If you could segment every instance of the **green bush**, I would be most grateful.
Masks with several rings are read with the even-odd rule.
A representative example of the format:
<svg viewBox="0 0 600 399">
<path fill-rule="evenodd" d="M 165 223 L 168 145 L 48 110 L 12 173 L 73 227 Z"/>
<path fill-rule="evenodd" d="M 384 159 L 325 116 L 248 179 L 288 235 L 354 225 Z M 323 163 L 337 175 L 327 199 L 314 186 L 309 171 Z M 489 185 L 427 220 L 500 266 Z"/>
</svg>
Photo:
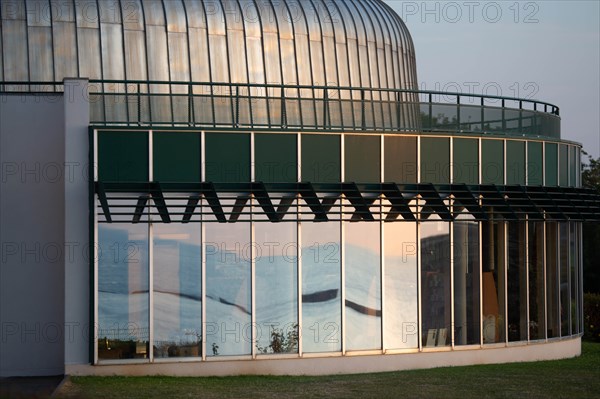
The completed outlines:
<svg viewBox="0 0 600 399">
<path fill-rule="evenodd" d="M 600 294 L 585 293 L 584 296 L 584 339 L 592 341 L 600 342 Z"/>
</svg>

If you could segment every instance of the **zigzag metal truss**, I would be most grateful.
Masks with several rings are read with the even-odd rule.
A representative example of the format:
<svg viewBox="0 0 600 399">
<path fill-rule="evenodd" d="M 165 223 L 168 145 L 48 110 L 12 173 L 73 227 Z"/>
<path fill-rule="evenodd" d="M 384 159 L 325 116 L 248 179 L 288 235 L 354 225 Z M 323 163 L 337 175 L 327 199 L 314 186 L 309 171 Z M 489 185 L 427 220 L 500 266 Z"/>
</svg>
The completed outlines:
<svg viewBox="0 0 600 399">
<path fill-rule="evenodd" d="M 472 186 L 461 184 L 436 185 L 430 184 L 397 184 L 393 183 L 371 184 L 342 183 L 332 184 L 300 183 L 160 183 L 154 182 L 134 183 L 95 182 L 94 188 L 98 201 L 98 214 L 105 223 L 172 223 L 208 222 L 231 223 L 253 220 L 276 223 L 302 220 L 320 222 L 340 220 L 359 221 L 425 221 L 437 214 L 436 220 L 452 221 L 460 217 L 467 217 L 471 220 L 484 221 L 492 219 L 519 220 L 600 221 L 600 195 L 594 191 L 585 189 L 557 187 L 480 185 Z"/>
</svg>

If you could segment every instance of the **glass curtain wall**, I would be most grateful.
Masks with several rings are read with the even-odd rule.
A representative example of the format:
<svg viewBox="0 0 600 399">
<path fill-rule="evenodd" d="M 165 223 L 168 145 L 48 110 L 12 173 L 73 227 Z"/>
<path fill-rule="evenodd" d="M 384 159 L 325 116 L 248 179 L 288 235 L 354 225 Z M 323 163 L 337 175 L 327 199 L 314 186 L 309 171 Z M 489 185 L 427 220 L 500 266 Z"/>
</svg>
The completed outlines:
<svg viewBox="0 0 600 399">
<path fill-rule="evenodd" d="M 560 336 L 560 322 L 559 299 L 559 286 L 558 263 L 558 226 L 556 222 L 546 223 L 546 266 L 547 312 L 547 338 L 552 338 Z"/>
<path fill-rule="evenodd" d="M 417 228 L 415 223 L 409 223 L 397 222 L 384 224 L 384 257 L 385 271 L 384 278 L 385 288 L 384 339 L 384 347 L 392 349 L 418 348 L 418 312 L 417 247 Z"/>
<path fill-rule="evenodd" d="M 545 339 L 545 313 L 546 306 L 545 302 L 544 259 L 544 224 L 541 222 L 529 222 L 528 239 L 529 273 L 529 340 L 536 340 Z"/>
<path fill-rule="evenodd" d="M 312 223 L 308 222 L 301 225 L 302 295 L 302 352 L 341 352 L 342 311 L 341 294 L 341 223 Z"/>
<path fill-rule="evenodd" d="M 568 223 L 559 223 L 559 230 L 560 262 L 559 270 L 560 280 L 560 312 L 561 332 L 561 336 L 565 336 L 570 335 L 570 315 L 571 311 L 570 307 L 569 276 L 569 227 Z"/>
<path fill-rule="evenodd" d="M 422 316 L 422 342 L 424 347 L 435 347 L 451 345 L 451 314 L 450 243 L 450 224 L 446 222 L 435 221 L 421 223 L 421 234 L 420 238 L 421 246 L 421 286 Z"/>
<path fill-rule="evenodd" d="M 453 223 L 453 248 L 454 312 L 454 345 L 465 345 L 480 344 L 480 339 L 480 268 L 479 222 L 462 221 Z"/>
<path fill-rule="evenodd" d="M 346 350 L 352 350 L 381 349 L 381 310 L 380 227 L 380 223 L 357 222 L 359 223 L 345 223 L 344 257 L 345 261 L 345 280 Z"/>
<path fill-rule="evenodd" d="M 153 345 L 155 358 L 174 357 L 198 357 L 202 355 L 202 259 L 200 227 L 197 223 L 191 224 L 154 224 L 153 229 L 153 266 L 154 282 L 153 291 L 154 311 L 153 315 L 154 337 Z"/>
<path fill-rule="evenodd" d="M 255 241 L 253 247 L 256 251 L 255 257 L 255 289 L 256 329 L 257 335 L 255 344 L 258 353 L 298 353 L 298 296 L 297 253 L 297 225 L 293 223 L 254 223 Z"/>
<path fill-rule="evenodd" d="M 508 329 L 508 341 L 523 341 L 527 340 L 527 289 L 526 226 L 526 222 L 508 222 L 508 252 L 507 275 Z"/>
<path fill-rule="evenodd" d="M 483 258 L 482 271 L 482 283 L 483 307 L 482 311 L 483 325 L 483 340 L 484 344 L 505 342 L 505 261 L 506 257 L 505 252 L 505 222 L 484 222 L 482 225 L 482 254 Z"/>
<path fill-rule="evenodd" d="M 250 355 L 252 350 L 253 329 L 251 317 L 251 270 L 252 248 L 250 244 L 250 230 L 252 226 L 248 223 L 241 222 L 233 224 L 209 223 L 205 224 L 206 292 L 206 344 L 207 356 Z"/>
<path fill-rule="evenodd" d="M 111 225 L 103 224 L 98 226 L 98 332 L 98 360 L 126 359 L 144 359 L 149 357 L 149 258 L 148 253 L 149 243 L 148 224 Z"/>
</svg>

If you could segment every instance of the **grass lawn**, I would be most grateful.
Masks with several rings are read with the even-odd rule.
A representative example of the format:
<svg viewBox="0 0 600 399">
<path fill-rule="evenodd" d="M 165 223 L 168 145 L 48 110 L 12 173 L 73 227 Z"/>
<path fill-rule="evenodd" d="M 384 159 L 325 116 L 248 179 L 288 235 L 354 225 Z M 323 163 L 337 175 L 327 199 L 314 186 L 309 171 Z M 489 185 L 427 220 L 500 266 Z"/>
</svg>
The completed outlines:
<svg viewBox="0 0 600 399">
<path fill-rule="evenodd" d="M 58 395 L 59 398 L 277 398 L 285 397 L 340 398 L 358 397 L 363 398 L 409 398 L 414 397 L 437 398 L 480 398 L 484 397 L 501 398 L 600 398 L 600 344 L 583 342 L 583 356 L 573 359 L 529 363 L 441 368 L 437 369 L 354 375 L 341 375 L 318 377 L 289 377 L 255 376 L 195 378 L 155 377 L 74 377 L 64 385 Z"/>
</svg>

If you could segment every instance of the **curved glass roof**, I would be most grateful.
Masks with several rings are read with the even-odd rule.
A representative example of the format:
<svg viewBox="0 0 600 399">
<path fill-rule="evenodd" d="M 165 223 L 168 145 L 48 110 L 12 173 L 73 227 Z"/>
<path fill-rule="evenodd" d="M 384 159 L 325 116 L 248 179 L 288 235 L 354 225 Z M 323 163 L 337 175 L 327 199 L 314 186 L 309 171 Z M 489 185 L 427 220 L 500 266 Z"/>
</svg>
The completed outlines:
<svg viewBox="0 0 600 399">
<path fill-rule="evenodd" d="M 60 81 L 66 77 L 81 77 L 102 80 L 302 85 L 315 86 L 336 86 L 393 89 L 417 89 L 417 83 L 414 47 L 409 32 L 400 17 L 380 0 L 147 0 L 107 1 L 85 0 L 51 2 L 47 0 L 2 0 L 0 6 L 0 82 L 41 82 Z"/>
</svg>

